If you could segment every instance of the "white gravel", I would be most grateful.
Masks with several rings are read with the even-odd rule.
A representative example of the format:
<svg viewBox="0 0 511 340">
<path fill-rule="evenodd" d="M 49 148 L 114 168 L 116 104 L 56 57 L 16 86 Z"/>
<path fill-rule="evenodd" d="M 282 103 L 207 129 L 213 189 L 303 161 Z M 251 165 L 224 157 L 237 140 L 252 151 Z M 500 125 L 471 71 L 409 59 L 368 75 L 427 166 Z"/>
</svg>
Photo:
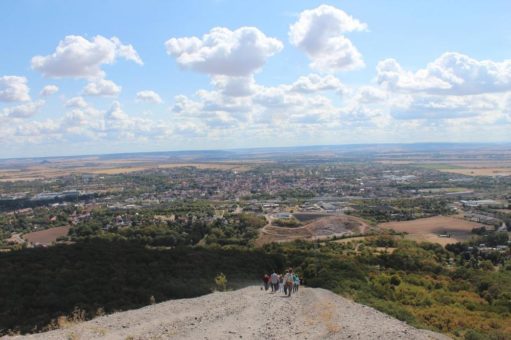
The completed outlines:
<svg viewBox="0 0 511 340">
<path fill-rule="evenodd" d="M 215 293 L 192 299 L 173 300 L 134 310 L 112 314 L 62 329 L 49 332 L 14 338 L 35 339 L 202 339 L 382 339 L 450 339 L 442 335 L 418 329 L 369 307 L 351 301 L 326 290 L 301 287 L 299 292 L 288 298 L 279 293 L 274 294 L 263 291 L 256 285 L 239 290 L 223 293 Z"/>
</svg>

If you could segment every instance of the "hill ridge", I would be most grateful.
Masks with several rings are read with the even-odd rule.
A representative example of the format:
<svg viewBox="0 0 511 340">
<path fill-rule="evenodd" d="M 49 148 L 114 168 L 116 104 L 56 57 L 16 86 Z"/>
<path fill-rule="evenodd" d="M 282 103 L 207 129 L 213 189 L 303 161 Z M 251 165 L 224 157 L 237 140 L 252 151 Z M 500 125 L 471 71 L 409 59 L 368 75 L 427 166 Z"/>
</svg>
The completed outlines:
<svg viewBox="0 0 511 340">
<path fill-rule="evenodd" d="M 323 289 L 301 287 L 300 291 L 288 298 L 281 293 L 272 294 L 255 285 L 238 290 L 221 293 L 217 292 L 196 298 L 172 300 L 134 310 L 116 313 L 73 325 L 68 328 L 30 335 L 12 337 L 16 339 L 169 339 L 273 339 L 281 338 L 283 334 L 294 339 L 411 339 L 417 340 L 428 339 L 450 339 L 443 335 L 425 330 L 420 330 L 369 307 L 359 304 Z"/>
</svg>

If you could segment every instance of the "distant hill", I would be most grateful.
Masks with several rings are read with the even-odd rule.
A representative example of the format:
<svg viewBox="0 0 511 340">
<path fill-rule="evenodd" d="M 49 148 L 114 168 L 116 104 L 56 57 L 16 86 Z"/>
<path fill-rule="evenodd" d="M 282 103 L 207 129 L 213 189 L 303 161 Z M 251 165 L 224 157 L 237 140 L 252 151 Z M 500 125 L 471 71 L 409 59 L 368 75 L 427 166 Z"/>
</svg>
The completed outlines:
<svg viewBox="0 0 511 340">
<path fill-rule="evenodd" d="M 125 159 L 179 161 L 197 162 L 254 159 L 272 159 L 285 157 L 314 156 L 320 156 L 324 155 L 350 157 L 354 156 L 370 157 L 384 153 L 422 153 L 472 151 L 479 151 L 505 152 L 510 150 L 511 143 L 419 143 L 401 144 L 386 143 L 384 144 L 355 144 L 333 145 L 297 146 L 281 147 L 241 148 L 204 150 L 190 150 L 122 153 L 111 154 L 67 156 L 45 157 L 0 159 L 0 167 L 18 165 L 27 165 L 37 163 L 46 164 L 52 161 L 75 160 L 84 160 L 88 159 L 99 160 L 114 160 Z"/>
</svg>

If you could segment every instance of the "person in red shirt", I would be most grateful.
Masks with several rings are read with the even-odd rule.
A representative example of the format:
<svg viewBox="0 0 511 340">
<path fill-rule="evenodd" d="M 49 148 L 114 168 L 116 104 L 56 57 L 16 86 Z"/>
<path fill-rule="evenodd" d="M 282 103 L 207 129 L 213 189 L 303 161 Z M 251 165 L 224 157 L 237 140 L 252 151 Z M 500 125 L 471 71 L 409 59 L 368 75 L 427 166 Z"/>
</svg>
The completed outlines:
<svg viewBox="0 0 511 340">
<path fill-rule="evenodd" d="M 270 278 L 268 274 L 265 274 L 263 277 L 263 282 L 265 290 L 266 291 L 268 290 L 269 286 L 269 284 Z"/>
</svg>

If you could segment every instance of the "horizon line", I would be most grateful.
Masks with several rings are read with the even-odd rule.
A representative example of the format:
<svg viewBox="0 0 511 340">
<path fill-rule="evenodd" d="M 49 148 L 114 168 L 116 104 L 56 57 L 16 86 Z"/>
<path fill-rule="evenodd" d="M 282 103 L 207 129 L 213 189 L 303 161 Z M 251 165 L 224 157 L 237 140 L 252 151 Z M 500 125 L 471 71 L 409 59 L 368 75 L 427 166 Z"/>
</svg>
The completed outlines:
<svg viewBox="0 0 511 340">
<path fill-rule="evenodd" d="M 248 151 L 280 149 L 307 148 L 334 147 L 365 146 L 388 146 L 411 145 L 437 145 L 441 144 L 446 145 L 477 145 L 481 146 L 502 145 L 511 145 L 511 141 L 505 142 L 408 142 L 367 143 L 328 144 L 291 145 L 285 146 L 260 146 L 236 148 L 223 148 L 201 149 L 179 149 L 173 150 L 151 151 L 117 152 L 104 153 L 82 154 L 53 155 L 25 157 L 0 157 L 0 161 L 15 160 L 46 159 L 73 158 L 99 156 L 115 156 L 139 154 L 150 154 L 173 153 L 186 153 L 209 152 L 223 152 Z"/>
</svg>

